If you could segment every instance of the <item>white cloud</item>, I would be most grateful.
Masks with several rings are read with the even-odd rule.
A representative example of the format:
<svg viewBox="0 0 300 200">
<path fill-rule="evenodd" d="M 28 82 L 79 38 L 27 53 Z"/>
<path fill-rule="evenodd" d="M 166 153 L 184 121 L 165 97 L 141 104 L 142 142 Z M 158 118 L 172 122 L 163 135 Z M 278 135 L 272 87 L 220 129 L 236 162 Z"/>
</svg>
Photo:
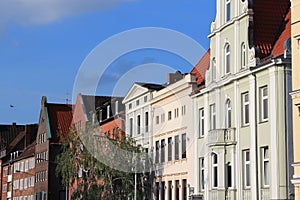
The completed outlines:
<svg viewBox="0 0 300 200">
<path fill-rule="evenodd" d="M 134 1 L 135 0 L 0 0 L 0 26 L 4 25 L 11 22 L 25 25 L 38 24 L 44 24 L 52 22 L 64 17 L 78 15 L 86 12 L 95 11 L 111 7 L 117 5 L 118 3 Z"/>
</svg>

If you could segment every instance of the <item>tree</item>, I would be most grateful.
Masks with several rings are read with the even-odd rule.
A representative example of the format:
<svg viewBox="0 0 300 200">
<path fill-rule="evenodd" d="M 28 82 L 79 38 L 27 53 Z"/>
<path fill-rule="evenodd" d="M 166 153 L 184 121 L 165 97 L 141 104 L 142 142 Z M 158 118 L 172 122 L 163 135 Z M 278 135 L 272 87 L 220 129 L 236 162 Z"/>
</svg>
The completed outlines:
<svg viewBox="0 0 300 200">
<path fill-rule="evenodd" d="M 73 128 L 62 142 L 62 153 L 57 158 L 57 163 L 56 174 L 62 176 L 62 183 L 66 186 L 72 189 L 72 199 L 83 199 L 87 200 L 102 199 L 118 199 L 133 198 L 134 194 L 134 187 L 137 183 L 137 199 L 147 199 L 150 193 L 150 182 L 148 175 L 147 170 L 139 169 L 118 170 L 119 158 L 132 162 L 132 157 L 129 156 L 130 152 L 135 155 L 139 155 L 145 149 L 135 145 L 135 141 L 129 137 L 124 137 L 124 133 L 120 130 L 116 131 L 113 138 L 109 138 L 99 131 L 99 128 L 92 126 L 87 126 L 89 127 L 86 132 L 78 132 Z M 118 156 L 114 155 L 116 146 L 127 153 Z M 111 158 L 107 159 L 109 162 L 103 163 L 101 157 L 99 160 L 99 151 L 102 158 L 112 156 Z M 150 163 L 148 158 L 143 158 L 146 162 Z M 95 132 L 100 132 L 100 134 L 95 134 Z M 134 158 L 138 160 L 142 158 Z M 108 141 L 110 145 L 107 145 Z"/>
</svg>

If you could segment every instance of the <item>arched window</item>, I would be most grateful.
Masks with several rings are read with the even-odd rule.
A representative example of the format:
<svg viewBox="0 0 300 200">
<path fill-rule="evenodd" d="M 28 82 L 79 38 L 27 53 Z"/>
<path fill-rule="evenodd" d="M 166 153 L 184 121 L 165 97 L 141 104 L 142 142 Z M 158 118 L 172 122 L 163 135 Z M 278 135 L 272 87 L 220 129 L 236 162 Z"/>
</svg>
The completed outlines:
<svg viewBox="0 0 300 200">
<path fill-rule="evenodd" d="M 226 58 L 224 59 L 225 65 L 225 74 L 231 73 L 230 72 L 230 45 L 228 44 L 226 44 L 225 47 L 224 51 L 225 49 L 224 57 Z"/>
<path fill-rule="evenodd" d="M 231 119 L 231 109 L 232 111 L 231 102 L 229 98 L 226 102 L 225 109 L 226 107 L 226 113 L 225 117 L 226 115 L 225 124 L 226 128 L 231 128 L 231 122 L 232 124 Z"/>
<path fill-rule="evenodd" d="M 216 61 L 214 57 L 212 60 L 212 79 L 213 81 L 216 80 Z"/>
<path fill-rule="evenodd" d="M 241 48 L 241 68 L 245 68 L 246 66 L 246 50 L 245 43 L 242 43 Z"/>
<path fill-rule="evenodd" d="M 211 178 L 212 182 L 212 188 L 217 188 L 218 186 L 218 158 L 217 154 L 213 153 L 212 154 L 212 180 Z"/>
<path fill-rule="evenodd" d="M 230 0 L 225 0 L 225 22 L 231 21 L 230 20 L 231 17 L 229 16 L 231 15 L 230 10 Z"/>
</svg>

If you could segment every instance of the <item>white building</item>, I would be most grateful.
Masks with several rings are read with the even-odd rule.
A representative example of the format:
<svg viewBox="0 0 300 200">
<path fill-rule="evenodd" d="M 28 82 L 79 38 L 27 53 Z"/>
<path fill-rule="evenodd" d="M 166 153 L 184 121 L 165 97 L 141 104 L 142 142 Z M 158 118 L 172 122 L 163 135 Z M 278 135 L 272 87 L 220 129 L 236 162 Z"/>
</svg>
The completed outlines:
<svg viewBox="0 0 300 200">
<path fill-rule="evenodd" d="M 155 175 L 153 193 L 153 199 L 161 200 L 166 199 L 186 200 L 190 193 L 194 182 L 195 174 L 193 173 L 194 161 L 194 150 L 195 140 L 193 139 L 194 135 L 193 119 L 194 115 L 193 110 L 193 102 L 190 95 L 196 86 L 196 78 L 192 75 L 183 75 L 178 72 L 177 73 L 169 75 L 169 84 L 163 89 L 153 93 L 153 99 L 151 100 L 151 104 L 153 112 L 153 135 L 152 144 L 154 156 L 154 171 Z"/>
</svg>

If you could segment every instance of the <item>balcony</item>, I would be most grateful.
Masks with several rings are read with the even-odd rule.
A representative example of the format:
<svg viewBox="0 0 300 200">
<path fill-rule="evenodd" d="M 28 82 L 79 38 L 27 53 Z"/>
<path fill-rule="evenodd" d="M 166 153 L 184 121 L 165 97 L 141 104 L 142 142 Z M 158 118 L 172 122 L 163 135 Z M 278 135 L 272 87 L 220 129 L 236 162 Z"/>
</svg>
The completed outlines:
<svg viewBox="0 0 300 200">
<path fill-rule="evenodd" d="M 210 130 L 208 134 L 208 145 L 211 146 L 220 146 L 236 144 L 235 128 L 231 128 L 229 129 L 220 129 Z"/>
</svg>

